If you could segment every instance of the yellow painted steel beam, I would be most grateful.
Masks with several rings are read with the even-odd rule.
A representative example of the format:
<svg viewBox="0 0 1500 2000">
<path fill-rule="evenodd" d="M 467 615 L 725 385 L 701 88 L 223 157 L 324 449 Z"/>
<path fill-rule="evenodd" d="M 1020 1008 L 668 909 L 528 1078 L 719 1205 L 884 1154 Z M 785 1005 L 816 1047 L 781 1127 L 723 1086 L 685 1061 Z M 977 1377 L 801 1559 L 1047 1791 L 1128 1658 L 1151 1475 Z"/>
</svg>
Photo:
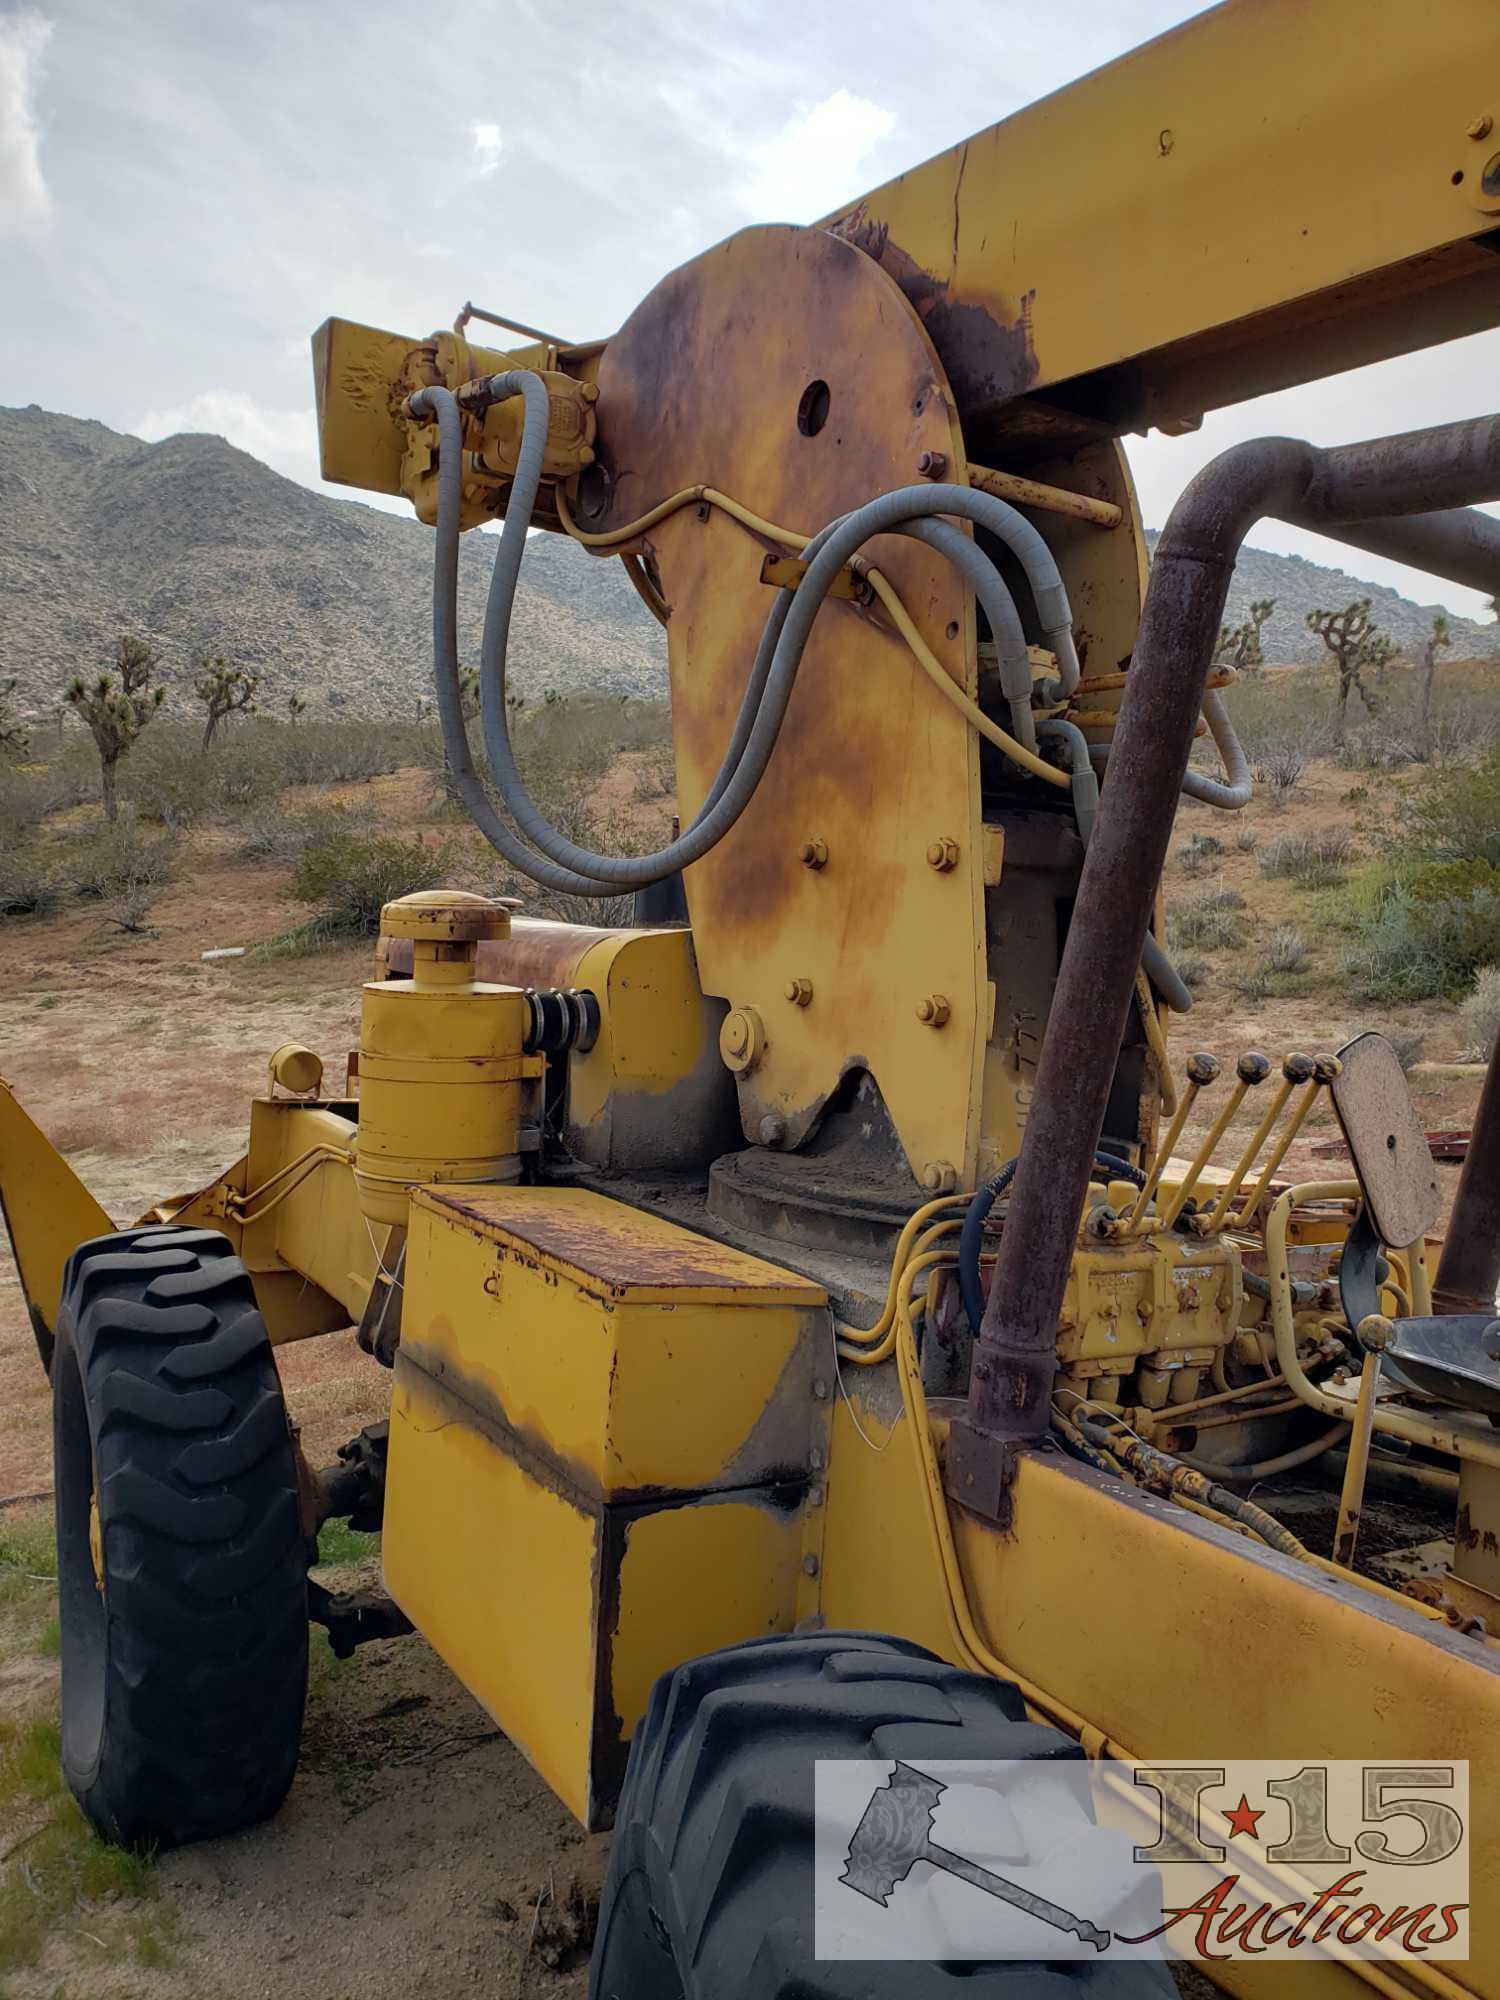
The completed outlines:
<svg viewBox="0 0 1500 2000">
<path fill-rule="evenodd" d="M 15 1098 L 11 1086 L 0 1079 L 0 1204 L 29 1311 L 51 1335 L 66 1258 L 82 1241 L 114 1230 L 115 1224 Z"/>
<path fill-rule="evenodd" d="M 972 450 L 987 429 L 1070 443 L 1151 425 L 1190 425 L 1203 411 L 1495 324 L 1500 302 L 1500 14 L 1491 0 L 1446 0 L 1436 9 L 1353 0 L 1231 0 L 889 182 L 830 218 L 828 226 L 877 257 L 915 304 L 955 387 Z"/>
</svg>

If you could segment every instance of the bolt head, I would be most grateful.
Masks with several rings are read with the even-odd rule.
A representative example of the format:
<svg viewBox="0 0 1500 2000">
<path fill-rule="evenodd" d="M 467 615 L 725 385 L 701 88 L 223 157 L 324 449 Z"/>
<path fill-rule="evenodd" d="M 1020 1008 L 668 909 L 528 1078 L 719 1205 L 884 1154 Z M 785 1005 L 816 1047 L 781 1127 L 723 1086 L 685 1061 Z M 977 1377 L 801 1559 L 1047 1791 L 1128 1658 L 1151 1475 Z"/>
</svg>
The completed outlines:
<svg viewBox="0 0 1500 2000">
<path fill-rule="evenodd" d="M 926 858 L 928 865 L 938 872 L 948 872 L 955 868 L 959 859 L 959 847 L 956 841 L 948 837 L 942 837 L 931 842 L 926 849 Z"/>
<path fill-rule="evenodd" d="M 807 978 L 794 978 L 786 983 L 783 990 L 785 999 L 796 1006 L 805 1008 L 810 1004 L 813 997 L 813 986 Z"/>
<path fill-rule="evenodd" d="M 943 995 L 930 995 L 918 1002 L 915 1010 L 917 1019 L 924 1025 L 936 1028 L 943 1026 L 950 1017 L 951 1009 L 949 1001 Z"/>
<path fill-rule="evenodd" d="M 1467 125 L 1467 135 L 1471 140 L 1480 141 L 1487 137 L 1493 128 L 1493 118 L 1487 114 L 1480 114 Z"/>
<path fill-rule="evenodd" d="M 917 470 L 921 475 L 935 479 L 941 478 L 947 469 L 947 458 L 945 453 L 925 449 L 919 455 L 917 461 Z"/>
<path fill-rule="evenodd" d="M 799 849 L 799 859 L 805 867 L 814 870 L 820 869 L 826 865 L 828 858 L 828 849 L 825 841 L 815 838 L 803 842 Z"/>
<path fill-rule="evenodd" d="M 957 1186 L 957 1172 L 948 1161 L 931 1161 L 924 1166 L 921 1177 L 923 1188 L 934 1194 L 948 1193 Z"/>
</svg>

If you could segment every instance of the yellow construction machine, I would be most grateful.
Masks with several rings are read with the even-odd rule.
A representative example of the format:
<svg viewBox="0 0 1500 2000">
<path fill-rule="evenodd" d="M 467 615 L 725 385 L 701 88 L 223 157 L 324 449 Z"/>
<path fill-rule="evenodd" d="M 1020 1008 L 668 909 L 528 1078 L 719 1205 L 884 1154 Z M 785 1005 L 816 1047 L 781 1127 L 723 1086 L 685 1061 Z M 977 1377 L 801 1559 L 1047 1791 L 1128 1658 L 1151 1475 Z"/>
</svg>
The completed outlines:
<svg viewBox="0 0 1500 2000">
<path fill-rule="evenodd" d="M 612 337 L 574 345 L 474 307 L 427 339 L 330 319 L 313 339 L 324 477 L 408 499 L 435 530 L 434 673 L 451 782 L 499 854 L 547 892 L 638 898 L 633 926 L 545 922 L 456 889 L 390 903 L 346 1079 L 297 1045 L 274 1052 L 243 1155 L 210 1186 L 118 1232 L 7 1094 L 0 1093 L 3 1205 L 55 1398 L 65 1771 L 86 1811 L 114 1837 L 163 1844 L 237 1828 L 276 1809 L 297 1763 L 309 1613 L 342 1649 L 415 1626 L 587 1827 L 616 1827 L 593 1979 L 616 1998 L 1161 1991 L 1159 1969 L 820 1960 L 811 1921 L 813 1758 L 1315 1759 L 1470 1767 L 1472 1884 L 1500 1881 L 1500 1326 L 1500 1082 L 1487 1083 L 1446 1242 L 1429 1152 L 1388 1044 L 1167 1060 L 1166 1012 L 1191 1004 L 1164 948 L 1159 879 L 1180 794 L 1238 809 L 1250 782 L 1211 661 L 1238 546 L 1269 515 L 1494 593 L 1499 558 L 1500 416 L 1324 449 L 1276 437 L 1227 450 L 1188 485 L 1149 560 L 1120 438 L 1500 322 L 1500 13 L 1491 1 L 1233 0 L 808 227 L 748 227 L 664 278 Z M 507 737 L 507 628 L 529 530 L 623 563 L 667 639 L 680 829 L 661 852 L 618 859 L 581 850 L 530 799 Z M 391 1382 L 390 1415 L 320 1471 L 304 1464 L 284 1412 L 273 1349 L 349 1325 Z M 1476 1894 L 1464 1963 L 1395 1955 L 1211 1968 L 1236 1993 L 1500 1994 L 1500 1916 Z M 1449 1515 L 1449 1547 L 1398 1585 L 1357 1568 L 1360 1506 L 1395 1481 Z M 484 775 L 464 734 L 455 601 L 459 533 L 502 517 L 480 659 Z M 308 1583 L 308 1548 L 329 1515 L 383 1528 L 383 1589 L 344 1599 Z M 1354 1172 L 1298 1182 L 1286 1151 L 1320 1098 L 1337 1113 Z M 1276 1519 L 1279 1482 L 1331 1466 L 1328 1533 Z"/>
</svg>

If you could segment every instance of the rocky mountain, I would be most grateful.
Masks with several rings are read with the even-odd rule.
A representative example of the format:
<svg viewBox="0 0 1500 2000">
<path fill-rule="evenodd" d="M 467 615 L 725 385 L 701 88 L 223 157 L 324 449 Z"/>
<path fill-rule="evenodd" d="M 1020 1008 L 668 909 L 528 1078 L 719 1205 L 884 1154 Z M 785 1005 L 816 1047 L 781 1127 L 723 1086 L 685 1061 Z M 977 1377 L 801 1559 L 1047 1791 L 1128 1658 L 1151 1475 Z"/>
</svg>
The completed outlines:
<svg viewBox="0 0 1500 2000">
<path fill-rule="evenodd" d="M 107 665 L 118 631 L 137 633 L 159 649 L 166 681 L 187 676 L 198 653 L 221 653 L 232 663 L 260 673 L 273 696 L 300 691 L 317 714 L 329 706 L 350 714 L 408 713 L 431 694 L 431 532 L 417 521 L 311 492 L 214 436 L 181 434 L 153 444 L 35 406 L 0 410 L 0 675 L 17 677 L 20 702 L 33 713 L 49 710 L 70 676 Z M 659 632 L 618 562 L 594 557 L 550 533 L 531 538 L 518 595 L 511 653 L 513 684 L 534 700 L 548 687 L 640 694 L 665 692 L 665 651 Z M 477 645 L 496 538 L 472 533 L 461 541 L 460 628 Z"/>
<path fill-rule="evenodd" d="M 187 676 L 198 653 L 217 653 L 262 676 L 273 699 L 298 690 L 313 707 L 369 715 L 407 712 L 430 695 L 431 534 L 417 521 L 311 492 L 214 436 L 183 435 L 152 443 L 33 406 L 0 410 L 0 675 L 16 677 L 24 710 L 48 712 L 69 677 L 107 664 L 116 632 L 131 631 L 158 647 L 166 681 Z M 515 686 L 535 700 L 545 688 L 656 695 L 666 691 L 662 637 L 617 562 L 591 557 L 559 535 L 537 535 L 528 548 L 517 602 L 512 657 Z M 1318 659 L 1322 648 L 1303 622 L 1308 610 L 1370 595 L 1376 617 L 1409 655 L 1421 650 L 1434 609 L 1304 560 L 1247 548 L 1231 590 L 1229 619 L 1238 622 L 1256 597 L 1277 599 L 1264 650 L 1270 662 Z M 493 536 L 470 534 L 461 543 L 461 629 L 477 642 L 495 544 Z M 1500 654 L 1500 628 L 1454 618 L 1454 657 Z"/>
<path fill-rule="evenodd" d="M 1418 604 L 1394 591 L 1297 556 L 1286 556 L 1247 546 L 1241 552 L 1229 593 L 1226 621 L 1233 626 L 1246 618 L 1252 601 L 1273 599 L 1276 607 L 1261 636 L 1266 664 L 1321 662 L 1330 658 L 1320 639 L 1306 628 L 1306 613 L 1320 609 L 1339 609 L 1355 600 L 1370 598 L 1372 618 L 1395 644 L 1401 658 L 1418 661 L 1431 631 L 1434 615 L 1444 610 L 1438 603 Z M 1483 624 L 1447 613 L 1453 643 L 1446 659 L 1500 658 L 1500 624 Z M 1152 530 L 1146 539 L 1153 550 L 1157 534 Z"/>
</svg>

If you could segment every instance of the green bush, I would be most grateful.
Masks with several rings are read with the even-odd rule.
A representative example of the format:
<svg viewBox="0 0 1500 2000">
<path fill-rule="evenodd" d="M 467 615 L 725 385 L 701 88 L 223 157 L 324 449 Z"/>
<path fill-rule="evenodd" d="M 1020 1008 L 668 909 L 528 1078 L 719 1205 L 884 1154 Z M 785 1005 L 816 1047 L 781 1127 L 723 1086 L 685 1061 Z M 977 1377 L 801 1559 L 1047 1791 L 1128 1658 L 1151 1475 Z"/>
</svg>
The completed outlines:
<svg viewBox="0 0 1500 2000">
<path fill-rule="evenodd" d="M 147 834 L 123 816 L 112 828 L 101 825 L 60 846 L 57 872 L 60 883 L 77 896 L 98 900 L 119 897 L 134 889 L 163 886 L 173 878 L 177 863 L 176 839 L 171 833 Z"/>
<path fill-rule="evenodd" d="M 1466 1034 L 1465 1056 L 1474 1061 L 1489 1061 L 1500 1039 L 1500 965 L 1488 965 L 1478 969 L 1473 989 L 1462 1003 L 1461 1014 Z"/>
<path fill-rule="evenodd" d="M 1357 849 L 1353 837 L 1346 829 L 1331 827 L 1311 833 L 1283 836 L 1270 843 L 1260 856 L 1259 867 L 1266 877 L 1287 877 L 1301 887 L 1312 888 L 1330 887 L 1340 882 Z"/>
<path fill-rule="evenodd" d="M 377 936 L 383 904 L 400 896 L 440 886 L 453 874 L 454 860 L 449 844 L 404 839 L 391 835 L 362 836 L 342 829 L 323 833 L 308 846 L 298 864 L 292 890 L 300 900 L 320 906 L 309 936 L 329 940 Z"/>
<path fill-rule="evenodd" d="M 1459 995 L 1469 986 L 1480 966 L 1500 961 L 1500 872 L 1490 871 L 1489 881 L 1480 872 L 1484 864 L 1438 865 L 1421 870 L 1388 890 L 1364 934 L 1345 956 L 1344 966 L 1360 999 L 1389 1003 Z"/>
<path fill-rule="evenodd" d="M 1233 888 L 1219 887 L 1182 901 L 1168 913 L 1168 941 L 1174 949 L 1216 950 L 1231 947 L 1240 941 L 1242 929 L 1238 913 L 1244 906 L 1244 898 Z"/>
<path fill-rule="evenodd" d="M 1454 767 L 1404 801 L 1398 823 L 1403 840 L 1413 849 L 1436 859 L 1481 862 L 1500 868 L 1500 749 L 1491 750 L 1473 765 Z"/>
</svg>

